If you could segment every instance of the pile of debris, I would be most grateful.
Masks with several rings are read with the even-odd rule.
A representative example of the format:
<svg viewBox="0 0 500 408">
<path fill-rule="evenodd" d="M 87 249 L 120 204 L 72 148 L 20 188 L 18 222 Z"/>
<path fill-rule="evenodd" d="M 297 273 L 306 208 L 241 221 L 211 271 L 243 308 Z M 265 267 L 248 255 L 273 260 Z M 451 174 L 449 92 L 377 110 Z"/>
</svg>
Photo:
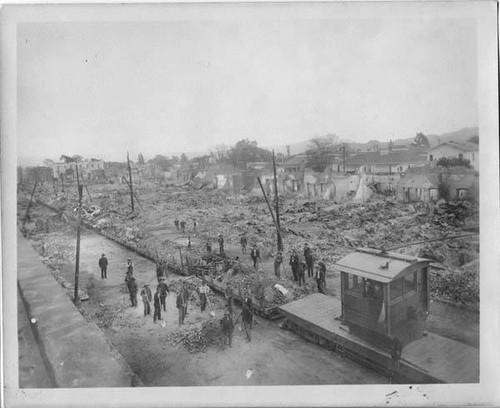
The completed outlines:
<svg viewBox="0 0 500 408">
<path fill-rule="evenodd" d="M 98 327 L 108 329 L 106 328 L 111 328 L 116 319 L 120 318 L 125 307 L 118 305 L 119 306 L 111 305 L 105 305 L 101 304 L 99 310 L 94 313 L 93 317 Z"/>
<path fill-rule="evenodd" d="M 221 333 L 219 321 L 212 319 L 194 324 L 189 324 L 180 328 L 181 330 L 169 336 L 169 341 L 174 345 L 182 344 L 190 353 L 204 352 L 209 346 L 220 344 Z"/>
</svg>

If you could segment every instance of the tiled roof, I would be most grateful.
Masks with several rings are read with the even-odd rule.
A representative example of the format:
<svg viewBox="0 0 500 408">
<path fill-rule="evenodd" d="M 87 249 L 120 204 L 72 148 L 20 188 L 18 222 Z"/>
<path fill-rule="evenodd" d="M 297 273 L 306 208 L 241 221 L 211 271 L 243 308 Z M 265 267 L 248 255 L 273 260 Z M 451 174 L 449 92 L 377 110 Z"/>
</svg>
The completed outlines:
<svg viewBox="0 0 500 408">
<path fill-rule="evenodd" d="M 430 149 L 429 148 L 429 152 L 434 150 L 444 145 L 449 145 L 458 149 L 465 151 L 478 151 L 479 149 L 479 145 L 475 143 L 465 141 L 465 142 L 446 141 L 448 142 L 446 142 L 440 143 L 440 144 Z"/>
<path fill-rule="evenodd" d="M 426 155 L 411 151 L 399 151 L 395 152 L 392 152 L 382 156 L 379 152 L 367 152 L 358 154 L 347 158 L 345 163 L 348 165 L 381 164 L 389 164 L 412 163 L 422 163 L 427 162 Z"/>
</svg>

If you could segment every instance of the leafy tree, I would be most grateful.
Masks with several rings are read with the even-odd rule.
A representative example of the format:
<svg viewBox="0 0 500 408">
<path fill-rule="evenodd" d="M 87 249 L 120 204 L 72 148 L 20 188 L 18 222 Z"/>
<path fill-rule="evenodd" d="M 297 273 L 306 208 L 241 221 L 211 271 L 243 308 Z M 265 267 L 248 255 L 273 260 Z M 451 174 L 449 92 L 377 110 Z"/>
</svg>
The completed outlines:
<svg viewBox="0 0 500 408">
<path fill-rule="evenodd" d="M 180 161 L 181 163 L 185 163 L 189 160 L 188 159 L 185 153 L 182 153 L 180 157 Z"/>
<path fill-rule="evenodd" d="M 164 171 L 168 170 L 171 164 L 171 162 L 166 156 L 162 155 L 157 155 L 152 159 L 147 162 L 151 163 L 160 168 Z"/>
<path fill-rule="evenodd" d="M 212 155 L 216 161 L 216 163 L 221 163 L 227 158 L 228 150 L 229 150 L 227 146 L 223 144 L 217 144 L 219 145 L 215 145 L 211 150 Z"/>
<path fill-rule="evenodd" d="M 317 137 L 310 140 L 309 148 L 306 151 L 306 166 L 312 169 L 316 172 L 324 172 L 333 162 L 334 153 L 339 151 L 341 148 L 338 136 L 330 134 L 322 137 Z"/>
<path fill-rule="evenodd" d="M 269 150 L 258 147 L 257 142 L 255 141 L 251 141 L 248 139 L 242 139 L 236 143 L 234 147 L 229 150 L 228 155 L 229 160 L 233 163 L 234 168 L 240 167 L 241 168 L 245 168 L 248 162 L 255 162 L 268 161 L 272 160 L 272 154 Z"/>
<path fill-rule="evenodd" d="M 430 144 L 427 137 L 421 132 L 417 133 L 415 138 L 412 144 L 416 146 L 428 148 L 430 147 Z"/>
<path fill-rule="evenodd" d="M 143 165 L 145 164 L 144 155 L 143 157 L 142 153 L 139 153 L 137 160 L 137 161 L 139 165 Z"/>
</svg>

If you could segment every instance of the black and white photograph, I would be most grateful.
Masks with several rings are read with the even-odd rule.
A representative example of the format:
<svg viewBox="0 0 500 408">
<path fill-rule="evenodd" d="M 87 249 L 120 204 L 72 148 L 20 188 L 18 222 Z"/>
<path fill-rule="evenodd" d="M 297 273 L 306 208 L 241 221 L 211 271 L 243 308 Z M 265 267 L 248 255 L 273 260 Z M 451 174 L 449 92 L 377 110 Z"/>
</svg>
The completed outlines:
<svg viewBox="0 0 500 408">
<path fill-rule="evenodd" d="M 2 301 L 5 406 L 361 406 L 493 405 L 500 402 L 497 391 L 499 318 L 498 59 L 497 2 L 374 2 L 300 2 L 43 5 L 6 5 L 1 11 L 2 67 Z"/>
</svg>

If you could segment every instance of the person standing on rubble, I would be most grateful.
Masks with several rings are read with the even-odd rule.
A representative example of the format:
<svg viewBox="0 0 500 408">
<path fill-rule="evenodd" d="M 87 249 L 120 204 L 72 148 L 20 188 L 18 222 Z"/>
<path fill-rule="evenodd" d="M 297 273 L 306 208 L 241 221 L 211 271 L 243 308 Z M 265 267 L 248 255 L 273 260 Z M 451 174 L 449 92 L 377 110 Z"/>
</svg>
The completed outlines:
<svg viewBox="0 0 500 408">
<path fill-rule="evenodd" d="M 304 256 L 307 267 L 308 278 L 312 278 L 314 275 L 314 270 L 313 268 L 314 264 L 314 260 L 311 249 L 307 243 L 305 243 L 304 248 Z"/>
<path fill-rule="evenodd" d="M 196 235 L 197 229 L 197 223 L 196 219 L 193 219 L 193 231 L 194 235 Z"/>
<path fill-rule="evenodd" d="M 129 276 L 133 276 L 133 267 L 132 258 L 128 258 L 127 261 L 127 273 Z"/>
<path fill-rule="evenodd" d="M 257 244 L 254 244 L 250 253 L 251 258 L 253 262 L 253 266 L 257 271 L 258 267 L 258 261 L 260 258 L 260 252 L 258 248 L 257 249 Z"/>
<path fill-rule="evenodd" d="M 185 319 L 184 310 L 185 305 L 184 292 L 182 287 L 181 287 L 178 292 L 176 300 L 176 306 L 178 310 L 179 316 L 178 320 L 179 322 L 179 329 L 183 323 L 184 325 L 184 317 Z"/>
<path fill-rule="evenodd" d="M 299 257 L 295 248 L 294 250 L 293 248 L 289 263 L 291 267 L 293 275 L 294 281 L 297 281 L 298 279 L 299 261 Z"/>
<path fill-rule="evenodd" d="M 190 236 L 188 236 L 187 245 L 188 249 L 191 249 L 192 247 Z"/>
<path fill-rule="evenodd" d="M 277 279 L 281 279 L 281 275 L 280 273 L 281 267 L 283 260 L 283 256 L 281 251 L 278 251 L 278 252 L 275 257 L 274 262 L 274 268 L 275 276 L 279 278 Z"/>
<path fill-rule="evenodd" d="M 224 254 L 224 239 L 222 234 L 219 234 L 218 240 L 219 246 L 220 254 Z"/>
<path fill-rule="evenodd" d="M 324 294 L 325 294 L 326 278 L 326 266 L 323 261 L 319 261 L 316 269 L 316 273 L 315 277 L 317 282 L 318 292 Z"/>
<path fill-rule="evenodd" d="M 161 277 L 160 280 L 159 284 L 157 286 L 157 292 L 159 289 L 161 305 L 162 309 L 166 312 L 166 301 L 167 293 L 170 293 L 169 290 L 168 286 L 165 281 L 165 277 Z"/>
<path fill-rule="evenodd" d="M 108 261 L 104 253 L 99 260 L 98 264 L 101 270 L 101 279 L 107 279 L 107 271 Z"/>
<path fill-rule="evenodd" d="M 246 253 L 247 242 L 247 238 L 245 233 L 244 232 L 240 239 L 240 243 L 243 255 L 244 254 Z"/>
<path fill-rule="evenodd" d="M 188 307 L 188 303 L 190 295 L 190 294 L 189 290 L 187 286 L 183 281 L 182 288 L 184 295 L 184 317 L 188 314 L 187 311 Z"/>
<path fill-rule="evenodd" d="M 205 311 L 206 306 L 208 297 L 208 294 L 210 289 L 207 284 L 205 280 L 203 278 L 202 284 L 199 289 L 200 300 L 201 312 Z"/>
<path fill-rule="evenodd" d="M 131 304 L 133 307 L 137 307 L 137 294 L 138 288 L 137 283 L 134 277 L 132 275 L 130 278 L 126 278 L 127 288 L 128 288 Z"/>
<path fill-rule="evenodd" d="M 180 223 L 181 230 L 183 234 L 185 233 L 185 229 L 186 223 L 183 219 Z"/>
<path fill-rule="evenodd" d="M 207 241 L 206 248 L 207 253 L 210 254 L 212 251 L 212 247 L 210 241 Z"/>
<path fill-rule="evenodd" d="M 177 216 L 174 221 L 174 225 L 175 225 L 177 231 L 179 231 L 179 219 L 178 221 Z"/>
<path fill-rule="evenodd" d="M 143 302 L 144 308 L 144 317 L 145 317 L 151 313 L 149 300 L 148 295 L 148 293 L 146 289 L 146 285 L 144 285 L 144 286 L 141 290 L 140 294 Z"/>
<path fill-rule="evenodd" d="M 155 324 L 156 320 L 161 320 L 161 306 L 160 289 L 158 286 L 154 295 L 154 314 L 153 321 Z"/>
<path fill-rule="evenodd" d="M 221 329 L 223 338 L 223 348 L 226 348 L 227 346 L 232 347 L 232 338 L 234 327 L 230 312 L 226 311 L 223 318 L 221 319 L 220 324 Z"/>
</svg>

